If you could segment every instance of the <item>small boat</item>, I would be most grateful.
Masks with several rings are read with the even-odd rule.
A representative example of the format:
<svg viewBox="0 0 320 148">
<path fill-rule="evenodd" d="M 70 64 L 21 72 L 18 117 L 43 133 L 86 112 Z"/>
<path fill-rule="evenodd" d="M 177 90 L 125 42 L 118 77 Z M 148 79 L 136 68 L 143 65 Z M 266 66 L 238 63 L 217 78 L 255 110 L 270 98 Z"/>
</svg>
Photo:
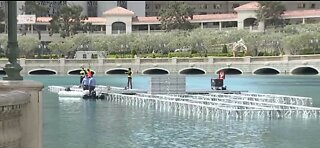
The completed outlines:
<svg viewBox="0 0 320 148">
<path fill-rule="evenodd" d="M 93 98 L 93 99 L 102 98 L 101 95 L 101 90 L 106 89 L 109 87 L 107 86 L 99 85 L 93 90 L 91 94 L 89 94 L 89 90 L 82 90 L 84 89 L 76 85 L 73 85 L 69 87 L 57 86 L 48 86 L 48 90 L 53 93 L 57 93 L 59 97 L 78 97 L 86 99 Z"/>
</svg>

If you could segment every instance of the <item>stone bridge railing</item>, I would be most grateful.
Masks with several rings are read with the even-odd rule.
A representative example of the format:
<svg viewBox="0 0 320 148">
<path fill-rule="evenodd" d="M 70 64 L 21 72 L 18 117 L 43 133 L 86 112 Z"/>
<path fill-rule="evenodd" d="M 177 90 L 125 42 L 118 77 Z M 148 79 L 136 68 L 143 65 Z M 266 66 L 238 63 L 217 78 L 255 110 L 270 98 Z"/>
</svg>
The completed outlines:
<svg viewBox="0 0 320 148">
<path fill-rule="evenodd" d="M 3 148 L 21 148 L 22 131 L 20 127 L 22 126 L 21 123 L 22 109 L 25 108 L 27 103 L 29 103 L 31 95 L 22 91 L 11 91 L 11 92 L 0 94 L 0 120 L 1 124 L 0 129 L 0 147 Z"/>
<path fill-rule="evenodd" d="M 320 55 L 286 55 L 282 56 L 274 56 L 256 57 L 252 57 L 248 56 L 244 57 L 223 57 L 191 58 L 141 58 L 109 59 L 110 58 L 102 59 L 66 59 L 62 58 L 58 59 L 29 59 L 21 58 L 19 59 L 20 65 L 29 65 L 36 64 L 38 65 L 39 63 L 43 65 L 52 64 L 58 65 L 63 64 L 87 63 L 95 64 L 112 63 L 120 64 L 123 63 L 147 64 L 154 63 L 169 63 L 173 64 L 186 63 L 193 63 L 191 62 L 200 63 L 207 63 L 230 62 L 238 62 L 253 63 L 257 62 L 280 61 L 278 62 L 284 61 L 309 60 L 318 60 L 320 59 Z M 5 59 L 0 59 L 0 66 L 4 65 L 7 63 L 7 59 L 3 58 Z"/>
<path fill-rule="evenodd" d="M 97 73 L 104 74 L 107 69 L 120 68 L 124 68 L 131 67 L 139 72 L 141 72 L 149 68 L 156 67 L 160 67 L 168 69 L 172 73 L 176 73 L 180 70 L 187 67 L 196 67 L 201 68 L 210 73 L 214 72 L 220 68 L 226 66 L 240 69 L 245 73 L 250 73 L 257 68 L 265 66 L 272 66 L 281 72 L 285 73 L 291 70 L 295 65 L 299 66 L 299 64 L 308 65 L 308 62 L 311 67 L 316 66 L 316 70 L 318 66 L 317 66 L 320 61 L 320 55 L 285 55 L 283 56 L 276 56 L 254 57 L 247 56 L 245 57 L 217 57 L 195 58 L 129 58 L 117 59 L 113 58 L 95 59 L 67 59 L 63 58 L 57 59 L 29 59 L 21 58 L 18 60 L 20 65 L 24 68 L 21 74 L 27 74 L 31 71 L 42 70 L 50 70 L 60 74 L 65 74 L 75 69 L 79 69 L 81 65 L 85 67 L 91 67 L 97 71 Z M 0 59 L 0 75 L 3 66 L 7 63 L 7 59 Z M 252 65 L 249 70 L 247 64 Z M 217 68 L 212 70 L 212 67 Z"/>
<path fill-rule="evenodd" d="M 42 148 L 42 95 L 41 91 L 44 85 L 33 81 L 27 80 L 21 81 L 0 81 L 0 148 Z"/>
</svg>

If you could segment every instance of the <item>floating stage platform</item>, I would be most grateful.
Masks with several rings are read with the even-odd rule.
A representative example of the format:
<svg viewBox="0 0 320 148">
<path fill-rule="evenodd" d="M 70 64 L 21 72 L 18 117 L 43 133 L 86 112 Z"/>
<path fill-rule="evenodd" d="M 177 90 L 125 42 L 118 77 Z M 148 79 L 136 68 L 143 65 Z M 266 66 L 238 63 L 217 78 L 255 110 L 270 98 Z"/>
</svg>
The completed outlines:
<svg viewBox="0 0 320 148">
<path fill-rule="evenodd" d="M 117 87 L 105 86 L 97 86 L 96 91 L 100 98 L 110 102 L 138 107 L 155 108 L 156 110 L 177 113 L 177 114 L 201 118 L 218 119 L 261 119 L 304 118 L 320 118 L 320 108 L 316 107 L 313 107 L 312 98 L 306 97 L 272 94 L 252 93 L 245 91 L 215 90 L 191 90 L 187 91 L 185 88 L 185 77 L 181 76 L 169 77 L 158 76 L 151 79 L 149 90 L 126 89 Z M 49 86 L 49 90 L 62 95 L 58 97 L 64 97 L 63 93 L 66 93 L 64 87 L 54 86 Z M 71 93 L 64 96 L 69 97 L 73 91 L 81 96 L 83 92 L 78 86 L 70 87 Z"/>
</svg>

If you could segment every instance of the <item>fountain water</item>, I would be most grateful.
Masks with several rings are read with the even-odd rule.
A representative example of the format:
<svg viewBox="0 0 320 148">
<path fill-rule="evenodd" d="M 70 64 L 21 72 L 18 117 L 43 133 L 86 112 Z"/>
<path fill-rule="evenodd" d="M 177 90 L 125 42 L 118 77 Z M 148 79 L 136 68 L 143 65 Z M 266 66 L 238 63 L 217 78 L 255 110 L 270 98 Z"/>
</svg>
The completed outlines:
<svg viewBox="0 0 320 148">
<path fill-rule="evenodd" d="M 211 93 L 207 95 L 190 95 L 186 94 L 168 95 L 155 95 L 143 93 L 132 95 L 127 95 L 115 93 L 111 93 L 105 96 L 107 100 L 122 104 L 138 106 L 139 107 L 153 107 L 157 110 L 162 111 L 168 111 L 188 116 L 203 118 L 210 118 L 227 119 L 231 118 L 236 119 L 254 119 L 258 118 L 265 119 L 294 118 L 318 118 L 320 113 L 320 108 L 311 107 L 312 99 L 307 97 L 286 96 L 282 95 L 248 93 L 242 94 L 231 94 Z"/>
</svg>

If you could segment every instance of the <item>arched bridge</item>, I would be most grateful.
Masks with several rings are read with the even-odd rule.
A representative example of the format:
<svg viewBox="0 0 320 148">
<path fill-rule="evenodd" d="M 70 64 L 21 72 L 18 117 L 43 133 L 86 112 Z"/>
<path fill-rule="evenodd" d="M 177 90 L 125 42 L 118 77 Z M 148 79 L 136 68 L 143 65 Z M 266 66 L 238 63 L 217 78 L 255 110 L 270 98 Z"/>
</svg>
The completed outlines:
<svg viewBox="0 0 320 148">
<path fill-rule="evenodd" d="M 91 68 L 95 74 L 102 75 L 124 74 L 130 66 L 135 74 L 180 74 L 185 75 L 208 74 L 217 74 L 220 70 L 224 70 L 226 74 L 243 74 L 266 75 L 281 75 L 285 74 L 294 75 L 319 75 L 320 71 L 320 55 L 302 55 L 300 56 L 285 56 L 263 57 L 219 57 L 215 58 L 211 57 L 205 58 L 142 58 L 120 59 L 63 59 L 65 58 L 57 59 L 26 59 L 22 58 L 18 60 L 23 69 L 20 74 L 27 75 L 79 75 L 82 66 Z M 0 59 L 0 67 L 3 67 L 7 63 L 7 59 Z M 1 68 L 0 69 L 0 75 L 5 75 L 5 71 Z"/>
</svg>

